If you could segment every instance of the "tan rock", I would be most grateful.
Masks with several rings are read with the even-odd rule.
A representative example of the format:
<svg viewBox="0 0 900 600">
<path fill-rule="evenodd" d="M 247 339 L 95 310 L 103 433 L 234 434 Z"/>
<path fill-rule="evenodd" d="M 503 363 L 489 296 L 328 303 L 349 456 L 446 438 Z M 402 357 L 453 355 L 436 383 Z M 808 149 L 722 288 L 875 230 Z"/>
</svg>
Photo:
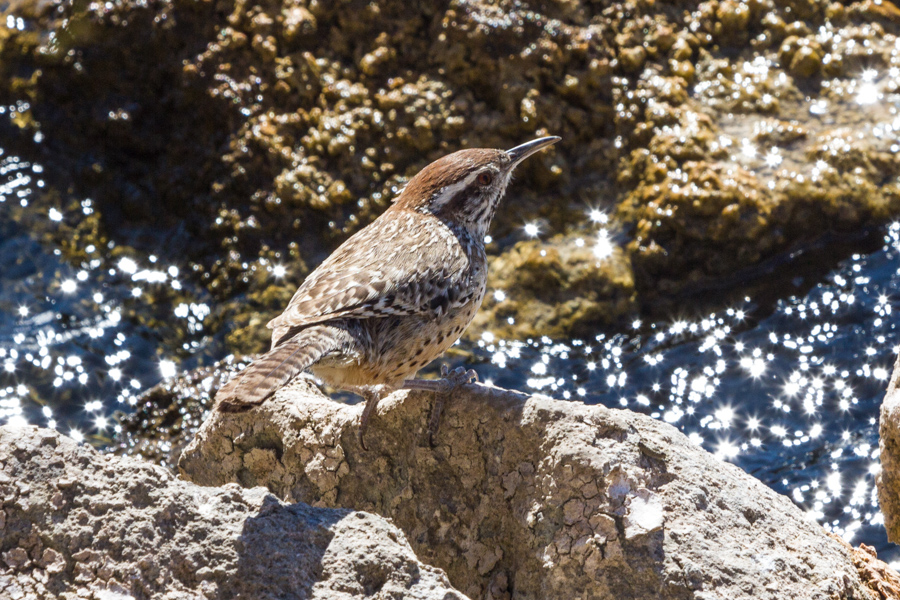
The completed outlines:
<svg viewBox="0 0 900 600">
<path fill-rule="evenodd" d="M 28 484 L 19 488 L 27 503 L 3 501 L 0 514 L 6 514 L 6 526 L 0 539 L 0 598 L 60 598 L 229 599 L 302 598 L 330 600 L 373 598 L 463 600 L 463 596 L 451 588 L 444 573 L 418 561 L 398 528 L 373 514 L 282 503 L 262 489 L 243 489 L 234 485 L 208 489 L 177 479 L 169 470 L 135 459 L 103 455 L 56 432 L 29 427 L 21 428 L 0 427 L 0 479 Z M 249 463 L 256 470 L 272 462 L 273 449 L 256 448 Z M 57 508 L 49 503 L 64 472 L 70 483 L 62 488 L 68 502 Z"/>
<path fill-rule="evenodd" d="M 453 585 L 474 598 L 630 598 L 829 599 L 870 598 L 849 551 L 808 518 L 793 503 L 734 466 L 716 459 L 669 425 L 638 414 L 478 386 L 467 386 L 448 404 L 434 449 L 426 443 L 425 429 L 431 401 L 429 394 L 397 393 L 383 400 L 367 434 L 368 452 L 361 450 L 356 435 L 361 406 L 344 406 L 325 397 L 303 379 L 249 414 L 212 416 L 185 451 L 179 465 L 183 476 L 201 485 L 264 485 L 282 499 L 373 511 L 389 518 L 403 530 L 422 559 L 446 571 Z M 246 469 L 241 458 L 262 448 L 273 450 L 279 464 L 268 472 Z M 324 460 L 339 448 L 348 469 L 329 472 Z M 321 480 L 333 486 L 323 495 Z"/>
<path fill-rule="evenodd" d="M 895 543 L 900 542 L 900 358 L 898 358 L 888 385 L 886 394 L 881 406 L 879 438 L 881 470 L 876 479 L 877 483 L 879 504 L 884 515 L 885 523 L 889 540 Z"/>
</svg>

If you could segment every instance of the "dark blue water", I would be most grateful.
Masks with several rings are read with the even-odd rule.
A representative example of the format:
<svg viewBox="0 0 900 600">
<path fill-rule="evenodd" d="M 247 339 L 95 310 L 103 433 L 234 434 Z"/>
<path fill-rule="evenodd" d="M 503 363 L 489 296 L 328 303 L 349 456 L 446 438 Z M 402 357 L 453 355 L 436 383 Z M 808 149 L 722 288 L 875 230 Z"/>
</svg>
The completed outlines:
<svg viewBox="0 0 900 600">
<path fill-rule="evenodd" d="M 635 410 L 671 423 L 709 451 L 736 464 L 795 501 L 826 527 L 853 542 L 874 545 L 885 560 L 900 560 L 897 546 L 887 543 L 877 502 L 874 477 L 878 470 L 878 420 L 880 403 L 900 344 L 896 315 L 900 301 L 900 222 L 886 228 L 881 250 L 847 259 L 807 293 L 783 297 L 770 315 L 755 320 L 753 299 L 698 317 L 651 324 L 633 323 L 634 334 L 600 335 L 588 340 L 556 340 L 500 341 L 487 334 L 477 346 L 486 363 L 478 368 L 483 377 L 501 386 L 544 392 L 552 396 Z"/>
<path fill-rule="evenodd" d="M 142 391 L 221 352 L 219 342 L 207 334 L 204 323 L 210 312 L 208 295 L 200 288 L 181 281 L 182 269 L 153 255 L 143 256 L 109 242 L 103 247 L 87 246 L 87 256 L 78 261 L 64 260 L 62 250 L 51 241 L 55 228 L 62 228 L 93 212 L 92 203 L 88 198 L 75 203 L 77 212 L 49 203 L 42 195 L 41 167 L 0 154 L 0 386 L 0 422 L 25 422 L 56 428 L 72 437 L 102 443 L 109 440 L 116 427 L 110 413 L 132 406 Z"/>
<path fill-rule="evenodd" d="M 870 254 L 845 260 L 816 286 L 795 296 L 788 288 L 774 310 L 761 315 L 752 298 L 702 316 L 633 324 L 628 334 L 602 333 L 585 340 L 497 340 L 487 333 L 473 350 L 483 363 L 474 365 L 484 381 L 572 400 L 633 409 L 670 422 L 720 458 L 735 463 L 794 500 L 822 524 L 853 542 L 875 545 L 883 559 L 900 561 L 900 552 L 886 542 L 873 482 L 878 468 L 877 433 L 878 408 L 900 339 L 894 317 L 898 307 L 900 222 L 884 229 L 884 247 Z M 0 154 L 0 422 L 29 423 L 53 427 L 78 439 L 102 443 L 115 435 L 112 412 L 130 407 L 141 392 L 204 361 L 220 358 L 226 353 L 220 339 L 209 331 L 213 301 L 183 276 L 184 266 L 163 258 L 114 247 L 90 248 L 85 259 L 67 260 L 46 234 L 93 211 L 88 198 L 62 206 L 48 205 L 40 195 L 42 168 Z"/>
</svg>

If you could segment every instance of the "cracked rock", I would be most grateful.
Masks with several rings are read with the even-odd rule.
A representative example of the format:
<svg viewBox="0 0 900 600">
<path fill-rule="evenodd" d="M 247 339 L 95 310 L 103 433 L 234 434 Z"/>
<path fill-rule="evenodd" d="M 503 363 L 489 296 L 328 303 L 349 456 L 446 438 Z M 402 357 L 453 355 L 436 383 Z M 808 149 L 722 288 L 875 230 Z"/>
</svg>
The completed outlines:
<svg viewBox="0 0 900 600">
<path fill-rule="evenodd" d="M 368 453 L 360 448 L 356 434 L 362 407 L 333 403 L 307 381 L 299 380 L 253 411 L 242 414 L 213 414 L 184 452 L 178 466 L 183 476 L 201 485 L 265 486 L 284 501 L 371 511 L 391 519 L 405 534 L 421 559 L 446 571 L 452 584 L 472 598 L 691 599 L 873 599 L 848 546 L 832 538 L 794 504 L 733 465 L 719 461 L 669 425 L 639 414 L 472 385 L 459 390 L 447 407 L 434 449 L 428 445 L 425 431 L 432 399 L 429 394 L 400 392 L 383 399 L 367 433 Z M 268 451 L 276 463 L 266 470 L 248 467 L 246 458 L 262 450 Z M 327 459 L 340 457 L 337 468 Z"/>
<path fill-rule="evenodd" d="M 261 488 L 243 489 L 233 484 L 209 489 L 177 479 L 169 470 L 136 459 L 103 455 L 56 432 L 30 427 L 0 427 L 0 487 L 4 492 L 17 483 L 18 495 L 1 494 L 0 515 L 6 515 L 0 533 L 0 598 L 125 599 L 248 599 L 293 598 L 339 600 L 374 598 L 437 600 L 465 599 L 452 589 L 444 573 L 417 560 L 400 530 L 381 517 L 363 512 L 283 503 Z M 67 501 L 56 506 L 50 499 L 61 492 Z"/>
</svg>

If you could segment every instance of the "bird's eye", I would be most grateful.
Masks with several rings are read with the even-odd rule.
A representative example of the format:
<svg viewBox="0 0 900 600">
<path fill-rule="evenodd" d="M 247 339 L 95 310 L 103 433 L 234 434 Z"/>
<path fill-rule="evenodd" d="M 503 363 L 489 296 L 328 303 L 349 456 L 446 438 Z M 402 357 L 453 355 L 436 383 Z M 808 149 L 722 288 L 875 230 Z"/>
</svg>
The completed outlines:
<svg viewBox="0 0 900 600">
<path fill-rule="evenodd" d="M 478 175 L 477 180 L 478 184 L 484 186 L 490 185 L 493 179 L 492 173 L 488 172 L 484 172 Z"/>
</svg>

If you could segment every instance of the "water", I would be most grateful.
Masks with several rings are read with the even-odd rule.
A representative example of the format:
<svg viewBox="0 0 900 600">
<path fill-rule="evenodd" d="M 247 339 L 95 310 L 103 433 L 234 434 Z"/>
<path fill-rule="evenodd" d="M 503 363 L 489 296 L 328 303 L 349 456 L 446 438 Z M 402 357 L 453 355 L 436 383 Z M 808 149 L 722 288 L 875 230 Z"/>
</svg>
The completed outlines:
<svg viewBox="0 0 900 600">
<path fill-rule="evenodd" d="M 752 299 L 702 315 L 687 315 L 655 323 L 634 322 L 627 333 L 603 333 L 586 340 L 498 340 L 487 332 L 478 344 L 462 344 L 474 353 L 481 378 L 498 385 L 549 394 L 558 398 L 630 408 L 670 422 L 723 460 L 732 461 L 792 499 L 826 527 L 854 543 L 870 543 L 887 560 L 900 560 L 900 552 L 886 541 L 873 481 L 878 469 L 877 428 L 878 409 L 900 340 L 895 322 L 900 284 L 900 222 L 884 229 L 884 244 L 878 251 L 846 259 L 810 291 L 791 295 L 788 289 L 772 311 L 757 307 Z M 65 260 L 57 230 L 93 213 L 90 199 L 56 204 L 42 193 L 41 166 L 0 154 L 0 421 L 53 427 L 75 438 L 103 445 L 115 435 L 114 410 L 129 410 L 141 393 L 164 379 L 225 355 L 221 336 L 207 331 L 214 304 L 204 290 L 183 276 L 184 266 L 105 242 L 105 247 L 88 247 L 82 259 Z M 597 245 L 598 260 L 608 256 L 611 239 L 603 234 L 607 218 L 595 210 L 588 218 L 599 231 L 589 242 Z M 503 290 L 490 290 L 486 303 L 502 297 Z M 272 281 L 284 275 L 273 267 Z"/>
<path fill-rule="evenodd" d="M 752 298 L 707 314 L 648 324 L 634 321 L 632 334 L 599 334 L 594 339 L 560 341 L 548 339 L 517 341 L 497 340 L 487 332 L 475 349 L 485 363 L 477 368 L 483 379 L 500 386 L 546 393 L 552 396 L 638 411 L 669 422 L 721 459 L 731 461 L 794 501 L 827 528 L 852 542 L 874 545 L 884 560 L 900 560 L 898 548 L 886 541 L 874 480 L 878 470 L 878 420 L 880 404 L 900 343 L 895 314 L 900 300 L 900 222 L 886 228 L 882 249 L 847 259 L 807 293 L 783 297 L 770 314 L 755 318 Z"/>
<path fill-rule="evenodd" d="M 200 288 L 180 280 L 181 269 L 152 255 L 141 256 L 130 250 L 123 252 L 111 241 L 103 247 L 87 246 L 85 258 L 74 263 L 63 259 L 63 250 L 51 241 L 57 230 L 94 212 L 89 198 L 76 203 L 81 214 L 76 216 L 41 193 L 43 167 L 0 154 L 0 387 L 0 421 L 33 424 L 54 428 L 75 438 L 101 444 L 109 441 L 117 426 L 110 414 L 133 405 L 140 393 L 162 380 L 222 353 L 220 341 L 205 332 L 204 320 L 210 313 L 208 294 Z"/>
</svg>

